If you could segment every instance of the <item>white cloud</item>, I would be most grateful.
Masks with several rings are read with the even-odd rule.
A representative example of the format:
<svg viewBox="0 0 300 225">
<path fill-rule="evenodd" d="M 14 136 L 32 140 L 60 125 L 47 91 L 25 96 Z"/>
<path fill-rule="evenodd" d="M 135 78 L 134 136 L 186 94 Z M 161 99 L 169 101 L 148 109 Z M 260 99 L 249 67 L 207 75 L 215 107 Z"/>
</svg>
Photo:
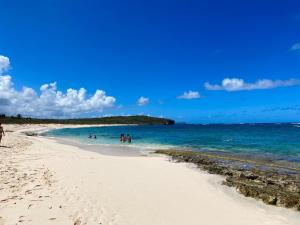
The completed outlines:
<svg viewBox="0 0 300 225">
<path fill-rule="evenodd" d="M 1 113 L 13 114 L 17 114 L 19 113 L 23 115 L 38 117 L 75 117 L 84 114 L 102 112 L 105 108 L 113 107 L 116 100 L 113 96 L 107 96 L 105 92 L 101 90 L 97 90 L 92 96 L 87 96 L 87 91 L 83 87 L 78 90 L 69 88 L 65 94 L 61 91 L 57 90 L 57 84 L 56 83 L 45 84 L 40 87 L 40 91 L 39 95 L 34 89 L 28 87 L 24 87 L 19 91 L 14 89 L 11 76 L 6 75 L 4 76 L 0 76 L 0 105 Z"/>
<path fill-rule="evenodd" d="M 8 70 L 10 66 L 10 63 L 9 58 L 4 56 L 0 55 L 0 75 L 4 72 Z"/>
<path fill-rule="evenodd" d="M 185 92 L 181 95 L 176 98 L 180 99 L 197 99 L 201 97 L 199 93 L 200 92 L 195 91 L 191 91 L 191 90 L 187 92 Z"/>
<path fill-rule="evenodd" d="M 83 87 L 78 90 L 69 88 L 66 93 L 58 90 L 56 82 L 42 85 L 40 88 L 40 92 L 38 93 L 33 89 L 28 87 L 24 87 L 20 90 L 15 89 L 12 81 L 12 77 L 8 75 L 3 75 L 4 72 L 8 70 L 10 66 L 10 62 L 8 57 L 2 56 L 0 54 L 0 113 L 4 113 L 12 115 L 19 114 L 28 116 L 49 118 L 58 117 L 71 117 L 80 116 L 81 114 L 85 114 L 101 112 L 106 108 L 113 107 L 116 100 L 113 96 L 107 96 L 105 92 L 97 89 L 93 96 L 87 96 L 87 92 Z"/>
<path fill-rule="evenodd" d="M 85 114 L 101 112 L 105 109 L 114 106 L 116 99 L 111 96 L 107 96 L 105 92 L 97 89 L 93 96 L 87 96 L 87 92 L 83 87 L 78 90 L 69 88 L 65 94 L 64 92 L 57 90 L 57 83 L 44 84 L 40 88 L 40 92 L 38 93 L 33 89 L 28 87 L 24 87 L 20 90 L 16 90 L 13 86 L 12 77 L 8 75 L 3 75 L 4 72 L 8 70 L 10 66 L 10 62 L 8 57 L 2 56 L 0 54 L 0 113 L 13 114 L 11 115 L 20 114 L 28 116 L 51 118 L 49 117 L 71 117 L 80 116 L 81 114 Z"/>
<path fill-rule="evenodd" d="M 298 43 L 296 43 L 293 45 L 292 46 L 290 49 L 292 51 L 299 51 L 300 49 L 300 42 Z"/>
<path fill-rule="evenodd" d="M 291 86 L 300 85 L 300 79 L 279 80 L 260 79 L 253 83 L 246 83 L 243 79 L 235 78 L 224 78 L 221 85 L 215 84 L 211 84 L 207 82 L 204 85 L 207 90 L 215 90 L 236 91 L 246 90 L 265 89 L 270 89 L 280 87 L 284 87 Z"/>
<path fill-rule="evenodd" d="M 141 96 L 137 101 L 137 103 L 139 106 L 143 106 L 148 104 L 150 101 L 150 99 L 146 97 Z"/>
</svg>

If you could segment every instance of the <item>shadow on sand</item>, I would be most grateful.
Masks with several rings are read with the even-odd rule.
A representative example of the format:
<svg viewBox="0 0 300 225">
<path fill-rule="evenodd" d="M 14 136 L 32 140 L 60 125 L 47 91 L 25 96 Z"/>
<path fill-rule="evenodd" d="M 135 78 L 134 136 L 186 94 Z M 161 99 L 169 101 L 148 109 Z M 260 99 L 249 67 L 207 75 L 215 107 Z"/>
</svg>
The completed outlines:
<svg viewBox="0 0 300 225">
<path fill-rule="evenodd" d="M 13 148 L 10 146 L 0 145 L 0 148 Z"/>
</svg>

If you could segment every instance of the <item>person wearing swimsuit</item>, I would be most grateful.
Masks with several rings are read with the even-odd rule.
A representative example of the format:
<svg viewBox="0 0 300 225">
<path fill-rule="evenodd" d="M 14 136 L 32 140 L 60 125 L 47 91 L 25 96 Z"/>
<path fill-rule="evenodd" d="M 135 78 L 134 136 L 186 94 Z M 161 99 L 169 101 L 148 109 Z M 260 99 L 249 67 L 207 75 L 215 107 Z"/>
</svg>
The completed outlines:
<svg viewBox="0 0 300 225">
<path fill-rule="evenodd" d="M 5 133 L 3 128 L 0 122 L 0 142 L 1 144 L 2 136 L 5 136 Z"/>
</svg>

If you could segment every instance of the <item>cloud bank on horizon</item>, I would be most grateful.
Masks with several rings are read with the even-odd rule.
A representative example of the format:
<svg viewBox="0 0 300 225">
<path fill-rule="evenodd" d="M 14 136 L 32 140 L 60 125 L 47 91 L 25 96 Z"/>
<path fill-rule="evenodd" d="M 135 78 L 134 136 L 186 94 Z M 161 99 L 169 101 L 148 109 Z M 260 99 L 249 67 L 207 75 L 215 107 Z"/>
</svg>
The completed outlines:
<svg viewBox="0 0 300 225">
<path fill-rule="evenodd" d="M 0 103 L 1 113 L 4 113 L 13 115 L 20 114 L 28 116 L 43 117 L 72 117 L 79 116 L 82 114 L 102 112 L 103 110 L 114 106 L 116 99 L 111 96 L 107 96 L 103 90 L 97 90 L 92 96 L 88 97 L 86 89 L 82 88 L 78 90 L 70 88 L 64 93 L 61 91 L 57 90 L 57 86 L 56 82 L 42 85 L 40 88 L 40 93 L 38 93 L 33 89 L 29 87 L 23 87 L 22 90 L 15 90 L 11 75 L 4 75 L 3 73 L 9 69 L 10 65 L 9 58 L 4 56 L 0 56 Z"/>
<path fill-rule="evenodd" d="M 115 97 L 106 95 L 105 91 L 98 89 L 93 95 L 89 95 L 86 89 L 82 88 L 78 89 L 78 90 L 70 88 L 65 92 L 58 90 L 56 82 L 41 85 L 39 92 L 29 87 L 24 87 L 20 90 L 15 90 L 11 75 L 5 73 L 10 69 L 10 61 L 8 57 L 0 55 L 0 113 L 3 113 L 11 115 L 21 114 L 25 116 L 53 118 L 80 117 L 84 115 L 90 115 L 94 116 L 98 113 L 115 106 L 116 101 Z M 226 78 L 219 84 L 212 84 L 207 81 L 204 85 L 205 89 L 211 91 L 226 91 L 231 92 L 235 91 L 265 89 L 271 89 L 279 87 L 284 87 L 300 85 L 300 79 L 275 80 L 265 79 L 261 79 L 251 83 L 246 82 L 242 79 L 238 78 Z M 198 91 L 189 90 L 178 96 L 177 99 L 182 99 L 189 100 L 203 98 Z M 150 98 L 142 96 L 136 102 L 138 106 L 145 106 L 150 103 Z"/>
<path fill-rule="evenodd" d="M 235 78 L 224 78 L 221 84 L 211 84 L 208 82 L 205 83 L 204 86 L 207 90 L 215 91 L 219 90 L 230 91 L 254 90 L 261 89 L 271 89 L 280 87 L 284 87 L 300 85 L 300 79 L 279 80 L 260 79 L 253 83 L 248 83 L 243 80 L 244 79 Z"/>
</svg>

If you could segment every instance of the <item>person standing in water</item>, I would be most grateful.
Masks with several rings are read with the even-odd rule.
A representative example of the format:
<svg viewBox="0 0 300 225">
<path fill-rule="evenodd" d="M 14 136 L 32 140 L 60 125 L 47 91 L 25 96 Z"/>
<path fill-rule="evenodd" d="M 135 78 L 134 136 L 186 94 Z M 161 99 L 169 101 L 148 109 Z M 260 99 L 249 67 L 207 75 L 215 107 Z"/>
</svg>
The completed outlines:
<svg viewBox="0 0 300 225">
<path fill-rule="evenodd" d="M 130 143 L 132 142 L 132 138 L 130 134 L 127 134 L 127 138 L 129 144 Z"/>
<path fill-rule="evenodd" d="M 5 133 L 3 128 L 0 122 L 0 142 L 1 144 L 2 136 L 2 135 L 5 136 Z"/>
<path fill-rule="evenodd" d="M 124 143 L 126 142 L 126 138 L 125 134 L 121 134 L 120 139 L 121 142 Z"/>
</svg>

